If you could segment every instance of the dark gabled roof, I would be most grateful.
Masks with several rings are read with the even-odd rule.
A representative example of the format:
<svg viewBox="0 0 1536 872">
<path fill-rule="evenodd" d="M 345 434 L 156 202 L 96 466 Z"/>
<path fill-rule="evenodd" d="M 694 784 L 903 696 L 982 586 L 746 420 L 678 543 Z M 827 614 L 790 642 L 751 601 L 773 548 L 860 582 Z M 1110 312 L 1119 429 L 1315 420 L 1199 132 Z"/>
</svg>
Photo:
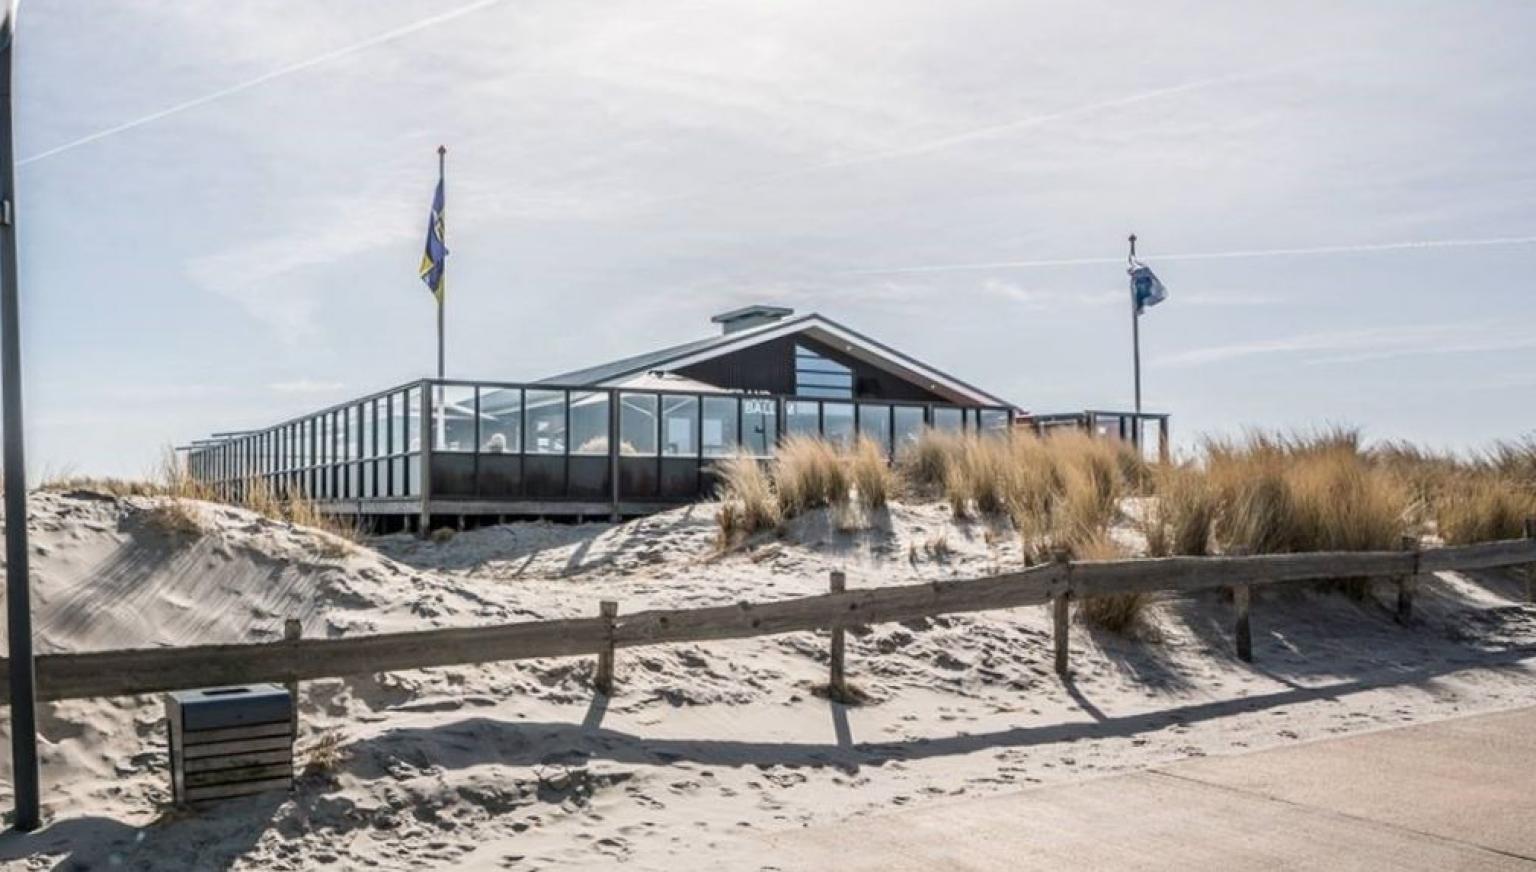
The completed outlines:
<svg viewBox="0 0 1536 872">
<path fill-rule="evenodd" d="M 831 343 L 843 345 L 845 350 L 875 365 L 946 395 L 961 396 L 973 402 L 1018 408 L 1013 404 L 934 368 L 871 338 L 815 313 L 809 313 L 683 344 L 543 379 L 539 383 L 575 386 L 608 384 L 619 378 L 655 370 L 667 370 L 674 366 L 683 366 L 786 335 L 804 332 Z"/>
</svg>

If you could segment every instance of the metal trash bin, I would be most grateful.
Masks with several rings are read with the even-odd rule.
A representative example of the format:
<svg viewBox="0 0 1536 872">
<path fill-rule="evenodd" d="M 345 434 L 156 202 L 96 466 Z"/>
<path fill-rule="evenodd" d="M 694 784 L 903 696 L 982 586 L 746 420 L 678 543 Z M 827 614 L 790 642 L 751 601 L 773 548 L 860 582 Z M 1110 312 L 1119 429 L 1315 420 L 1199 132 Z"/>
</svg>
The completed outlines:
<svg viewBox="0 0 1536 872">
<path fill-rule="evenodd" d="M 261 684 L 191 690 L 168 694 L 165 701 L 168 722 L 173 797 L 177 805 L 290 788 L 293 776 L 295 728 L 294 702 L 288 690 L 278 685 Z"/>
</svg>

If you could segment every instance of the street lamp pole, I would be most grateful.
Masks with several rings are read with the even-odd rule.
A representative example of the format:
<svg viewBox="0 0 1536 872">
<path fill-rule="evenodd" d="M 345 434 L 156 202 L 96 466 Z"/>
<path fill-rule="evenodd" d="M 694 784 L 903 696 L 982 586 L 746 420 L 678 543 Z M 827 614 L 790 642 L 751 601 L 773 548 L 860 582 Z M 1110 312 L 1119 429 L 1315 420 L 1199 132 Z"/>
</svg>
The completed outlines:
<svg viewBox="0 0 1536 872">
<path fill-rule="evenodd" d="M 0 26 L 0 389 L 3 411 L 0 415 L 3 438 L 3 471 L 10 718 L 15 802 L 14 829 L 31 832 L 40 825 L 39 780 L 35 705 L 36 701 L 30 597 L 27 527 L 27 481 L 25 468 L 20 339 L 12 105 L 12 59 L 17 10 L 13 0 L 4 0 L 4 19 Z"/>
</svg>

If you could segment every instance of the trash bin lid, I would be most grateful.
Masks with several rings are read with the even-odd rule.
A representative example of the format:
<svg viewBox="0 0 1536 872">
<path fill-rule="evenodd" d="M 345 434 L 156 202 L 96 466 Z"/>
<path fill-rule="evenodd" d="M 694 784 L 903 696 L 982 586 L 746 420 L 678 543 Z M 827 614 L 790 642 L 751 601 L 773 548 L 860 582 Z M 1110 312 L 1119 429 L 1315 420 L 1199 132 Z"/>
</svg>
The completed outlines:
<svg viewBox="0 0 1536 872">
<path fill-rule="evenodd" d="M 174 692 L 169 695 L 173 705 L 180 709 L 183 728 L 188 731 L 215 729 L 285 721 L 292 718 L 293 702 L 286 688 L 271 684 L 246 685 L 205 688 Z"/>
</svg>

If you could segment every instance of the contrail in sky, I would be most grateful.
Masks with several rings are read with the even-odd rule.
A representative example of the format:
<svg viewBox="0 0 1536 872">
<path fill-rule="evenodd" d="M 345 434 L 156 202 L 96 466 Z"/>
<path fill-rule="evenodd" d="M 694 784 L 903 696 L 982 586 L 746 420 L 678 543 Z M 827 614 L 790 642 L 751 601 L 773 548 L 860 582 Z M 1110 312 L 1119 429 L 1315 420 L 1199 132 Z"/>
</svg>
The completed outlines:
<svg viewBox="0 0 1536 872">
<path fill-rule="evenodd" d="M 17 162 L 17 166 L 23 166 L 110 137 L 259 86 L 279 78 L 336 60 L 354 53 L 383 44 L 497 4 L 502 0 L 477 0 L 477 1 L 397 28 L 311 58 L 284 66 L 243 82 L 206 94 L 138 118 L 106 128 L 27 157 Z"/>
<path fill-rule="evenodd" d="M 1067 108 L 962 131 L 936 138 L 791 168 L 736 181 L 736 187 L 755 187 L 832 170 L 931 153 L 953 146 L 1064 120 L 1242 81 L 1262 78 L 1323 60 L 1325 56 L 1308 56 L 1286 62 L 1242 72 L 1204 78 L 1108 99 L 1099 100 Z M 645 201 L 646 206 L 699 199 L 717 192 L 717 187 L 690 193 L 676 194 Z"/>
<path fill-rule="evenodd" d="M 1239 250 L 1220 252 L 1157 254 L 1147 256 L 1147 261 L 1192 261 L 1404 251 L 1413 250 L 1532 245 L 1536 243 L 1536 236 L 1514 236 L 1474 239 L 1449 239 L 1265 249 Z M 1114 264 L 1123 264 L 1127 260 L 1122 256 L 1001 261 L 844 270 L 838 274 L 859 275 L 928 273 Z"/>
<path fill-rule="evenodd" d="M 938 138 L 802 167 L 784 174 L 796 175 L 928 153 L 959 144 L 1079 116 L 1132 105 L 1245 80 L 1266 77 L 1285 70 L 1314 62 L 1317 58 L 1307 58 L 1255 70 L 1200 79 L 1105 100 L 1096 101 L 1069 108 L 973 129 Z"/>
</svg>

